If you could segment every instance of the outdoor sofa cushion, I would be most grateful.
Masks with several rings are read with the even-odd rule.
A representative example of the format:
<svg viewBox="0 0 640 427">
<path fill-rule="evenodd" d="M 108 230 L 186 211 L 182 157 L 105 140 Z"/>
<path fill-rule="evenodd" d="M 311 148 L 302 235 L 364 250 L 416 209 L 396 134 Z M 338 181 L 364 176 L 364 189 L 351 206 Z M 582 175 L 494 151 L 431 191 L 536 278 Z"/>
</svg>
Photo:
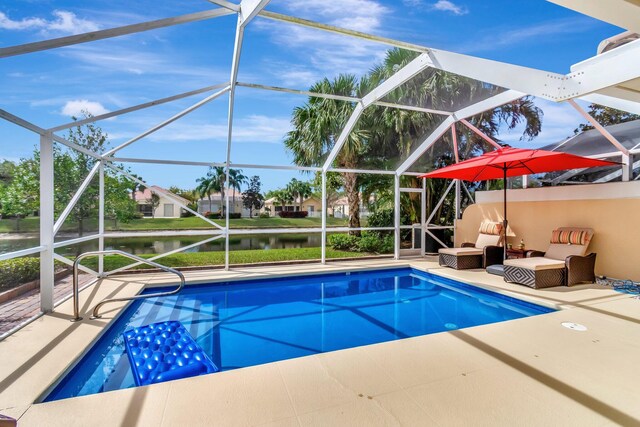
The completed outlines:
<svg viewBox="0 0 640 427">
<path fill-rule="evenodd" d="M 444 254 L 456 256 L 480 255 L 483 255 L 483 250 L 478 248 L 466 247 L 462 248 L 443 248 L 439 250 L 439 253 Z"/>
<path fill-rule="evenodd" d="M 499 246 L 501 239 L 501 235 L 494 235 L 484 234 L 480 233 L 475 243 L 475 247 L 481 249 L 487 246 Z"/>
<path fill-rule="evenodd" d="M 510 259 L 505 260 L 504 263 L 505 266 L 512 266 L 522 268 L 529 270 L 537 271 L 553 269 L 561 269 L 565 268 L 565 262 L 545 257 L 531 257 L 533 258 Z"/>
<path fill-rule="evenodd" d="M 553 231 L 550 245 L 544 256 L 550 258 L 563 261 L 568 257 L 574 255 L 584 256 L 594 233 L 593 229 L 587 228 L 562 227 Z"/>
<path fill-rule="evenodd" d="M 497 235 L 501 235 L 503 226 L 501 223 L 495 222 L 483 221 L 485 222 L 482 222 L 479 229 L 479 233 L 484 234 Z"/>
<path fill-rule="evenodd" d="M 584 256 L 588 247 L 580 245 L 558 244 L 551 243 L 544 257 L 563 261 L 569 256 L 575 255 Z"/>
</svg>

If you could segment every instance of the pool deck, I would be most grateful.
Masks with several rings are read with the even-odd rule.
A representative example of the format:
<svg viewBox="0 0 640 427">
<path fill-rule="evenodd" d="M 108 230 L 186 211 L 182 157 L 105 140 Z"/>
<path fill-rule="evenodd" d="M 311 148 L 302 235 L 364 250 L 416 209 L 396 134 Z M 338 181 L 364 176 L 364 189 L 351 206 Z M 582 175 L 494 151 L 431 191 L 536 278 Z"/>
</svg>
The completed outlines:
<svg viewBox="0 0 640 427">
<path fill-rule="evenodd" d="M 557 312 L 522 319 L 331 352 L 193 378 L 41 404 L 34 404 L 125 306 L 121 303 L 107 306 L 104 319 L 71 322 L 71 300 L 61 304 L 54 313 L 44 315 L 0 343 L 0 414 L 18 418 L 20 426 L 207 425 L 234 426 L 380 425 L 435 426 L 511 426 L 542 425 L 583 426 L 640 425 L 640 300 L 596 284 L 535 290 L 505 282 L 480 270 L 456 271 L 441 267 L 432 259 L 398 260 L 374 260 L 234 269 L 230 271 L 194 271 L 186 274 L 189 284 L 217 280 L 239 280 L 266 276 L 408 266 L 463 281 L 526 300 L 561 309 Z M 86 313 L 96 302 L 107 296 L 134 295 L 144 287 L 143 280 L 158 284 L 175 279 L 164 275 L 133 275 L 108 279 L 81 292 L 81 310 Z M 572 331 L 560 325 L 567 320 L 588 326 L 587 332 Z"/>
</svg>

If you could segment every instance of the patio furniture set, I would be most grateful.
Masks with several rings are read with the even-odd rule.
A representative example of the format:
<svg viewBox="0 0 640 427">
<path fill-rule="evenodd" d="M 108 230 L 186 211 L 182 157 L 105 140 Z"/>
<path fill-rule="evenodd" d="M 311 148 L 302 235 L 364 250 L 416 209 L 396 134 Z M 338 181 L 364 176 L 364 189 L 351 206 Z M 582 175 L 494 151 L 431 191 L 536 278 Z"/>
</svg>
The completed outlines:
<svg viewBox="0 0 640 427">
<path fill-rule="evenodd" d="M 546 252 L 533 250 L 521 251 L 518 258 L 504 259 L 505 252 L 503 246 L 503 224 L 494 222 L 483 222 L 480 227 L 478 237 L 475 243 L 463 243 L 461 248 L 445 248 L 439 250 L 439 264 L 459 270 L 465 269 L 484 268 L 490 273 L 502 275 L 506 282 L 529 286 L 536 289 L 560 286 L 570 286 L 582 283 L 592 283 L 596 280 L 594 270 L 596 253 L 587 254 L 587 250 L 595 232 L 589 228 L 560 227 L 552 232 L 549 247 Z"/>
</svg>

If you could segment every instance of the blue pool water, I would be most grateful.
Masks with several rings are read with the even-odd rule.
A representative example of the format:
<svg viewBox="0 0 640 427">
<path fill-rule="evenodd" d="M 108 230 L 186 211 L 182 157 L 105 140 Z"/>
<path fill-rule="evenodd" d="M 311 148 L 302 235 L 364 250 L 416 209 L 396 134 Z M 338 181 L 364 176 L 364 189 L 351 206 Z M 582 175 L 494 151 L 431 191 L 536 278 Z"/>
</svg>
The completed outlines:
<svg viewBox="0 0 640 427">
<path fill-rule="evenodd" d="M 416 270 L 405 268 L 360 272 L 305 276 L 192 286 L 171 297 L 134 301 L 45 400 L 49 401 L 135 386 L 122 336 L 125 330 L 161 321 L 176 320 L 181 322 L 218 367 L 223 371 L 324 352 L 543 314 L 553 310 Z"/>
</svg>

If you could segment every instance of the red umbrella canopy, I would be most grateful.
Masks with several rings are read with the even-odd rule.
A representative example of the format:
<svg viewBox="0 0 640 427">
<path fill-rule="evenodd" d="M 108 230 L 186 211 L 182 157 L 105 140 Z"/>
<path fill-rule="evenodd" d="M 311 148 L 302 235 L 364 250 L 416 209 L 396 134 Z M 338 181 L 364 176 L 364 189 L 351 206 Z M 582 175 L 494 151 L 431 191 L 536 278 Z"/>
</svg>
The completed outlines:
<svg viewBox="0 0 640 427">
<path fill-rule="evenodd" d="M 421 178 L 439 178 L 460 179 L 468 181 L 479 181 L 503 178 L 506 168 L 506 176 L 518 176 L 562 170 L 617 165 L 619 163 L 578 156 L 569 153 L 506 147 L 495 151 L 486 153 L 481 156 L 436 170 L 421 176 Z"/>
</svg>

